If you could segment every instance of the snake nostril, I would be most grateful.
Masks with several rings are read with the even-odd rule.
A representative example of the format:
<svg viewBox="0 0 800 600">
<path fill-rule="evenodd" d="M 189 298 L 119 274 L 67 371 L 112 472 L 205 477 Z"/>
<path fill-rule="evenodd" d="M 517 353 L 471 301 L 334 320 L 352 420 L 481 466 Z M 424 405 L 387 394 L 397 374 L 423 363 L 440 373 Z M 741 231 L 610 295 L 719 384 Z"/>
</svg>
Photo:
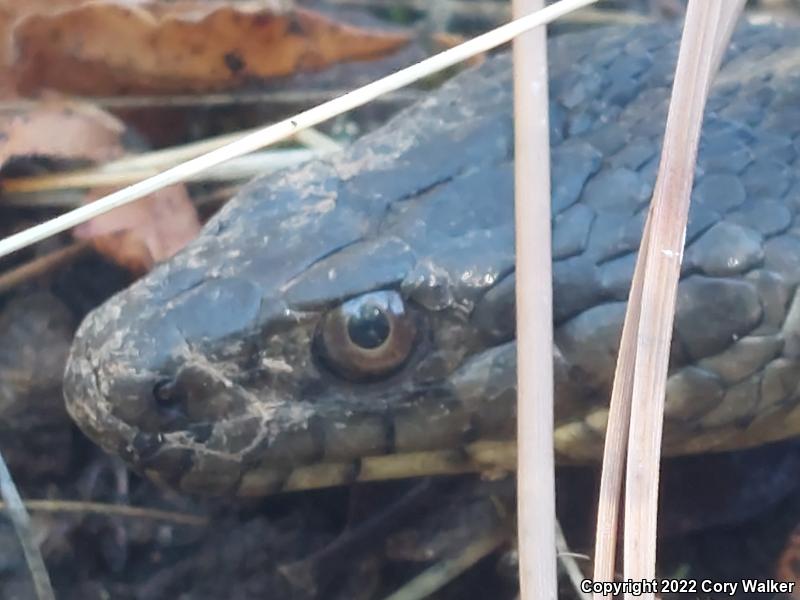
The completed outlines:
<svg viewBox="0 0 800 600">
<path fill-rule="evenodd" d="M 164 441 L 164 437 L 161 433 L 153 434 L 139 431 L 136 435 L 128 451 L 128 460 L 133 459 L 144 460 L 149 458 L 156 454 L 162 448 Z"/>
<path fill-rule="evenodd" d="M 165 378 L 156 382 L 152 390 L 152 395 L 156 409 L 156 422 L 151 425 L 160 431 L 173 431 L 186 428 L 188 416 L 186 412 L 189 396 L 186 387 L 180 380 Z"/>
<path fill-rule="evenodd" d="M 175 409 L 181 402 L 181 395 L 174 381 L 170 379 L 164 379 L 159 381 L 154 385 L 152 393 L 156 403 L 161 409 Z"/>
</svg>

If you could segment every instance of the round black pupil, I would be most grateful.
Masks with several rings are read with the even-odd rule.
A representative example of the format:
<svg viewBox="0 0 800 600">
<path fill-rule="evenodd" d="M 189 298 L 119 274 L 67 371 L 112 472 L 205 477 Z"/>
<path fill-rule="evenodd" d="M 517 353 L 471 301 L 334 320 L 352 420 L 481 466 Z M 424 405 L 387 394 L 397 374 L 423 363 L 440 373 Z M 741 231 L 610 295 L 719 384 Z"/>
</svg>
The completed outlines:
<svg viewBox="0 0 800 600">
<path fill-rule="evenodd" d="M 367 349 L 374 349 L 382 345 L 386 340 L 390 333 L 390 321 L 380 307 L 373 305 L 367 304 L 360 307 L 356 313 L 350 316 L 348 320 L 348 334 L 352 342 L 360 347 Z"/>
</svg>

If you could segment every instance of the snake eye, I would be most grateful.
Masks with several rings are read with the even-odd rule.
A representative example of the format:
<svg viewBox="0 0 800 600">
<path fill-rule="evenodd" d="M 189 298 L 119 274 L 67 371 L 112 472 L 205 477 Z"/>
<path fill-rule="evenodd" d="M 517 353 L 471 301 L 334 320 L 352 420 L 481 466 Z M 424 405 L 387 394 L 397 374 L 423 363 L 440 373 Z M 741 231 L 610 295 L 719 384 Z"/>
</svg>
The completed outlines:
<svg viewBox="0 0 800 600">
<path fill-rule="evenodd" d="M 168 379 L 161 379 L 153 386 L 153 396 L 158 406 L 162 408 L 173 408 L 178 402 L 177 394 L 175 392 L 175 386 L 173 381 Z"/>
<path fill-rule="evenodd" d="M 402 366 L 410 355 L 417 331 L 414 319 L 406 308 L 400 295 L 392 290 L 369 293 L 345 302 L 325 315 L 322 320 L 316 338 L 318 350 L 325 363 L 333 370 L 344 377 L 353 380 L 370 380 L 389 374 Z"/>
</svg>

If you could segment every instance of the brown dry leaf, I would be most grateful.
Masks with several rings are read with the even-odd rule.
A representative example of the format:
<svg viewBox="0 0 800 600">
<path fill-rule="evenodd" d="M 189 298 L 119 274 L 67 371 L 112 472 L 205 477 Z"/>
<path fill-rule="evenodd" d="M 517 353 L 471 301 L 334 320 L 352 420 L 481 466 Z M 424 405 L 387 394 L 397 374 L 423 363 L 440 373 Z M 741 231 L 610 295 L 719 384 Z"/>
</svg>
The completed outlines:
<svg viewBox="0 0 800 600">
<path fill-rule="evenodd" d="M 83 94 L 118 94 L 136 92 L 167 92 L 229 89 L 250 81 L 287 76 L 299 71 L 319 70 L 337 62 L 367 59 L 384 55 L 408 43 L 408 35 L 343 24 L 312 10 L 295 8 L 284 11 L 276 1 L 274 7 L 265 7 L 264 2 L 227 4 L 218 2 L 136 2 L 128 0 L 124 2 L 100 1 L 79 3 L 75 6 L 30 14 L 16 21 L 13 27 L 16 63 L 14 67 L 20 89 L 26 93 L 47 87 Z"/>
<path fill-rule="evenodd" d="M 95 218 L 75 228 L 72 233 L 79 239 L 90 239 L 96 250 L 135 274 L 141 274 L 147 271 L 155 264 L 172 256 L 196 236 L 200 229 L 200 221 L 184 185 L 173 185 L 150 195 L 134 203 L 127 205 Z M 96 190 L 87 197 L 87 202 L 99 198 L 109 190 Z"/>
<path fill-rule="evenodd" d="M 124 152 L 121 140 L 125 127 L 123 123 L 111 115 L 96 107 L 85 103 L 54 101 L 28 112 L 0 116 L 0 167 L 12 158 L 29 157 L 48 157 L 58 159 L 79 159 L 97 161 L 106 161 L 121 156 Z"/>
<path fill-rule="evenodd" d="M 90 239 L 96 250 L 135 273 L 141 273 L 147 270 L 156 262 L 171 256 L 197 234 L 200 228 L 199 219 L 184 186 L 177 185 L 165 189 L 140 201 L 98 217 L 76 228 L 73 234 L 80 239 Z M 0 117 L 0 167 L 12 159 L 44 157 L 63 160 L 77 159 L 100 162 L 120 157 L 124 152 L 122 140 L 126 128 L 123 123 L 100 109 L 85 103 L 54 101 L 45 104 L 30 112 Z M 104 195 L 107 190 L 95 190 L 87 194 L 87 202 Z"/>
<path fill-rule="evenodd" d="M 10 68 L 13 61 L 14 51 L 14 45 L 12 41 L 12 30 L 18 21 L 28 15 L 49 12 L 65 7 L 79 5 L 83 0 L 0 0 L 0 97 L 7 98 L 16 96 L 16 84 Z"/>
</svg>

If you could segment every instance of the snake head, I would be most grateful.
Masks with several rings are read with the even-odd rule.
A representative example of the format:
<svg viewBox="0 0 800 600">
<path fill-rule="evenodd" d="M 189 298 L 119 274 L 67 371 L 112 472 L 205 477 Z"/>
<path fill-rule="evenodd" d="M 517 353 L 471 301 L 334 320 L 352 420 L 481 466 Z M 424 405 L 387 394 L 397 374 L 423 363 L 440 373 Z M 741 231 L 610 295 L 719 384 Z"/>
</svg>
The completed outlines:
<svg viewBox="0 0 800 600">
<path fill-rule="evenodd" d="M 484 94 L 485 107 L 456 103 L 460 88 L 449 87 L 375 137 L 362 139 L 337 158 L 313 162 L 251 183 L 215 217 L 189 247 L 89 315 L 76 336 L 66 371 L 65 394 L 69 412 L 88 437 L 152 478 L 185 491 L 213 494 L 261 494 L 285 488 L 295 469 L 321 463 L 338 464 L 357 471 L 360 457 L 429 448 L 450 448 L 489 426 L 465 407 L 456 377 L 460 367 L 488 346 L 469 318 L 486 291 L 513 272 L 512 204 L 495 200 L 512 197 L 509 76 L 487 81 L 499 94 Z M 454 217 L 453 207 L 467 191 L 479 193 L 469 209 Z M 513 358 L 513 318 L 505 326 L 506 360 Z M 468 369 L 462 383 L 476 395 L 486 390 L 474 384 L 476 369 Z M 483 152 L 448 155 L 454 142 Z M 465 117 L 475 126 L 462 128 Z M 425 156 L 447 157 L 427 162 Z"/>
</svg>

